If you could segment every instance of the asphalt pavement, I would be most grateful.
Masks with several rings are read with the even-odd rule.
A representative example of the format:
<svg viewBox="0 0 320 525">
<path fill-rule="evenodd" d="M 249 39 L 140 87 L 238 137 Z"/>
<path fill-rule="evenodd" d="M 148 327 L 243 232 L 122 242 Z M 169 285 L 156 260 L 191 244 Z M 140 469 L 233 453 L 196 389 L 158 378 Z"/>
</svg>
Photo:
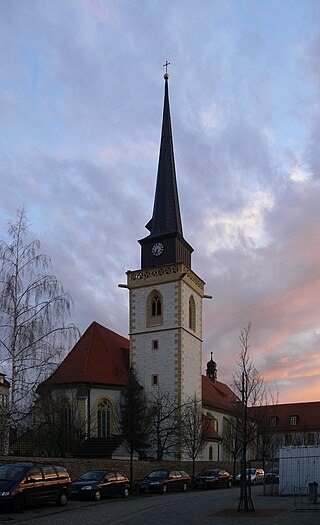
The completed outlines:
<svg viewBox="0 0 320 525">
<path fill-rule="evenodd" d="M 241 512 L 237 511 L 240 493 L 239 487 L 228 489 L 206 490 L 171 493 L 164 495 L 153 495 L 131 496 L 127 499 L 117 498 L 108 499 L 97 502 L 86 502 L 70 501 L 66 507 L 61 508 L 51 504 L 29 508 L 22 514 L 0 513 L 0 523 L 31 525 L 76 525 L 80 523 L 88 525 L 259 525 L 320 525 L 320 500 L 314 503 L 309 502 L 307 498 L 295 498 L 291 496 L 278 496 L 268 488 L 265 495 L 263 486 L 252 487 L 252 499 L 255 511 L 249 512 Z"/>
</svg>

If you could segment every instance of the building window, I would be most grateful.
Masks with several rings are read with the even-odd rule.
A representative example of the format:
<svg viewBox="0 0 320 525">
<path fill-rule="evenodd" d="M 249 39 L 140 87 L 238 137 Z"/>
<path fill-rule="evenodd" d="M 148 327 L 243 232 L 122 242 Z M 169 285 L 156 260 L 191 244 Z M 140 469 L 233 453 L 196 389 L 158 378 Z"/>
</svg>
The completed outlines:
<svg viewBox="0 0 320 525">
<path fill-rule="evenodd" d="M 98 437 L 110 437 L 111 433 L 111 414 L 110 405 L 107 400 L 103 400 L 98 404 L 97 417 L 97 427 Z"/>
<path fill-rule="evenodd" d="M 209 460 L 213 460 L 213 448 L 211 445 L 209 448 Z"/>
<path fill-rule="evenodd" d="M 161 294 L 155 289 L 148 297 L 147 302 L 147 325 L 148 327 L 152 326 L 161 325 L 163 321 L 163 302 Z"/>
<path fill-rule="evenodd" d="M 297 425 L 298 417 L 299 416 L 293 415 L 291 416 L 290 417 L 290 426 L 294 426 Z"/>
<path fill-rule="evenodd" d="M 274 417 L 270 417 L 269 420 L 269 426 L 272 427 L 276 426 L 277 422 L 277 417 L 273 416 Z"/>
<path fill-rule="evenodd" d="M 189 300 L 189 328 L 194 331 L 196 330 L 196 312 L 195 301 L 193 296 L 191 296 Z"/>
<path fill-rule="evenodd" d="M 152 348 L 153 350 L 157 350 L 159 346 L 158 344 L 158 340 L 153 340 L 152 343 Z"/>
<path fill-rule="evenodd" d="M 94 407 L 94 414 L 93 418 L 94 426 L 94 437 L 98 437 L 102 438 L 109 437 L 114 433 L 114 420 L 115 416 L 113 401 L 103 396 L 98 398 L 95 402 Z"/>
<path fill-rule="evenodd" d="M 159 379 L 157 374 L 153 375 L 152 375 L 151 379 L 151 383 L 153 386 L 157 386 L 159 383 Z"/>
<path fill-rule="evenodd" d="M 63 395 L 57 400 L 61 408 L 60 415 L 60 421 L 59 421 L 61 428 L 61 442 L 64 452 L 70 452 L 72 449 L 72 411 L 70 402 L 68 398 Z"/>
</svg>

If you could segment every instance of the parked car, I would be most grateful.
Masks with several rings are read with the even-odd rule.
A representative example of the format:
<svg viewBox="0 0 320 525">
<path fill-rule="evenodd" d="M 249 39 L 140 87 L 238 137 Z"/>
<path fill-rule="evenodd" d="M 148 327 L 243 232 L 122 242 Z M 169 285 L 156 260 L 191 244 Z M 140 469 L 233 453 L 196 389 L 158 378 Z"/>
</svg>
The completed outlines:
<svg viewBox="0 0 320 525">
<path fill-rule="evenodd" d="M 253 468 L 248 468 L 250 469 L 246 469 L 246 475 L 248 483 L 255 485 L 260 483 L 260 484 L 264 482 L 264 471 L 263 469 Z M 241 474 L 236 475 L 236 482 L 239 484 L 241 480 Z"/>
<path fill-rule="evenodd" d="M 266 473 L 265 478 L 265 483 L 267 484 L 276 483 L 274 484 L 279 483 L 279 469 L 277 468 L 272 468 Z"/>
<path fill-rule="evenodd" d="M 105 470 L 93 470 L 82 473 L 82 475 L 73 481 L 71 485 L 72 497 L 82 499 L 90 499 L 98 502 L 103 496 L 114 496 L 119 495 L 125 498 L 129 497 L 129 480 L 125 475 L 117 471 Z"/>
<path fill-rule="evenodd" d="M 19 462 L 17 463 L 9 463 L 0 465 L 0 507 L 9 508 L 15 512 L 22 512 L 26 505 L 36 504 L 51 501 L 55 501 L 60 507 L 66 504 L 71 493 L 71 480 L 68 471 L 62 466 L 49 463 L 47 464 L 42 464 L 31 462 Z"/>
<path fill-rule="evenodd" d="M 184 471 L 180 470 L 168 470 L 163 469 L 159 470 L 155 470 L 151 472 L 143 479 L 137 482 L 137 489 L 139 493 L 158 492 L 164 494 L 168 491 L 180 490 L 186 492 L 191 485 L 191 479 L 189 475 Z"/>
<path fill-rule="evenodd" d="M 231 487 L 233 480 L 233 476 L 226 471 L 221 469 L 212 469 L 214 470 L 209 470 L 202 473 L 195 478 L 195 487 L 197 488 L 210 489 L 222 487 Z"/>
</svg>

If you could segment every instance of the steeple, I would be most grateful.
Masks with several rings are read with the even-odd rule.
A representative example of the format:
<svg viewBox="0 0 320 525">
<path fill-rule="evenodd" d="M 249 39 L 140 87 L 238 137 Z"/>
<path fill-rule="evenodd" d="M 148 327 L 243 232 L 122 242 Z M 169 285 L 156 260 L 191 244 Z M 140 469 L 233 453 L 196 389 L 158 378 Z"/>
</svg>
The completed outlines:
<svg viewBox="0 0 320 525">
<path fill-rule="evenodd" d="M 146 226 L 152 236 L 161 234 L 175 232 L 183 236 L 176 177 L 171 122 L 168 87 L 168 80 L 169 76 L 167 72 L 164 76 L 165 84 L 162 130 L 158 168 L 156 189 L 154 203 L 153 214 L 151 219 Z"/>
<path fill-rule="evenodd" d="M 191 268 L 191 254 L 193 250 L 183 237 L 182 223 L 181 219 L 176 176 L 172 133 L 170 112 L 168 82 L 169 74 L 166 72 L 164 76 L 165 83 L 162 128 L 158 166 L 157 179 L 152 217 L 145 227 L 151 232 L 147 237 L 139 241 L 142 247 L 141 264 L 142 268 L 172 263 L 183 262 Z M 165 63 L 166 69 L 169 63 Z"/>
</svg>

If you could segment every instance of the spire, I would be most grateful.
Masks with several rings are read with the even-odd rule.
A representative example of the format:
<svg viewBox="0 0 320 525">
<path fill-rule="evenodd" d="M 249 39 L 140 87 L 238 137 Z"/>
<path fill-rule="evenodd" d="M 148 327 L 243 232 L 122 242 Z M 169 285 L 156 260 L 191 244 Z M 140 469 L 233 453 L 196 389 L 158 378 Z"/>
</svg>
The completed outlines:
<svg viewBox="0 0 320 525">
<path fill-rule="evenodd" d="M 164 73 L 165 84 L 164 103 L 161 140 L 155 196 L 154 201 L 153 214 L 151 219 L 146 226 L 152 236 L 170 233 L 177 233 L 183 236 L 176 178 L 171 124 L 168 86 L 169 73 Z M 165 65 L 167 72 L 168 61 Z"/>
<path fill-rule="evenodd" d="M 169 63 L 165 62 L 166 72 L 164 76 L 165 84 L 162 128 L 157 178 L 152 217 L 146 226 L 150 233 L 144 238 L 138 241 L 141 246 L 141 268 L 146 268 L 168 264 L 177 263 L 184 263 L 187 267 L 191 268 L 191 256 L 193 249 L 183 237 L 176 177 L 172 134 L 170 114 L 167 67 Z"/>
</svg>

